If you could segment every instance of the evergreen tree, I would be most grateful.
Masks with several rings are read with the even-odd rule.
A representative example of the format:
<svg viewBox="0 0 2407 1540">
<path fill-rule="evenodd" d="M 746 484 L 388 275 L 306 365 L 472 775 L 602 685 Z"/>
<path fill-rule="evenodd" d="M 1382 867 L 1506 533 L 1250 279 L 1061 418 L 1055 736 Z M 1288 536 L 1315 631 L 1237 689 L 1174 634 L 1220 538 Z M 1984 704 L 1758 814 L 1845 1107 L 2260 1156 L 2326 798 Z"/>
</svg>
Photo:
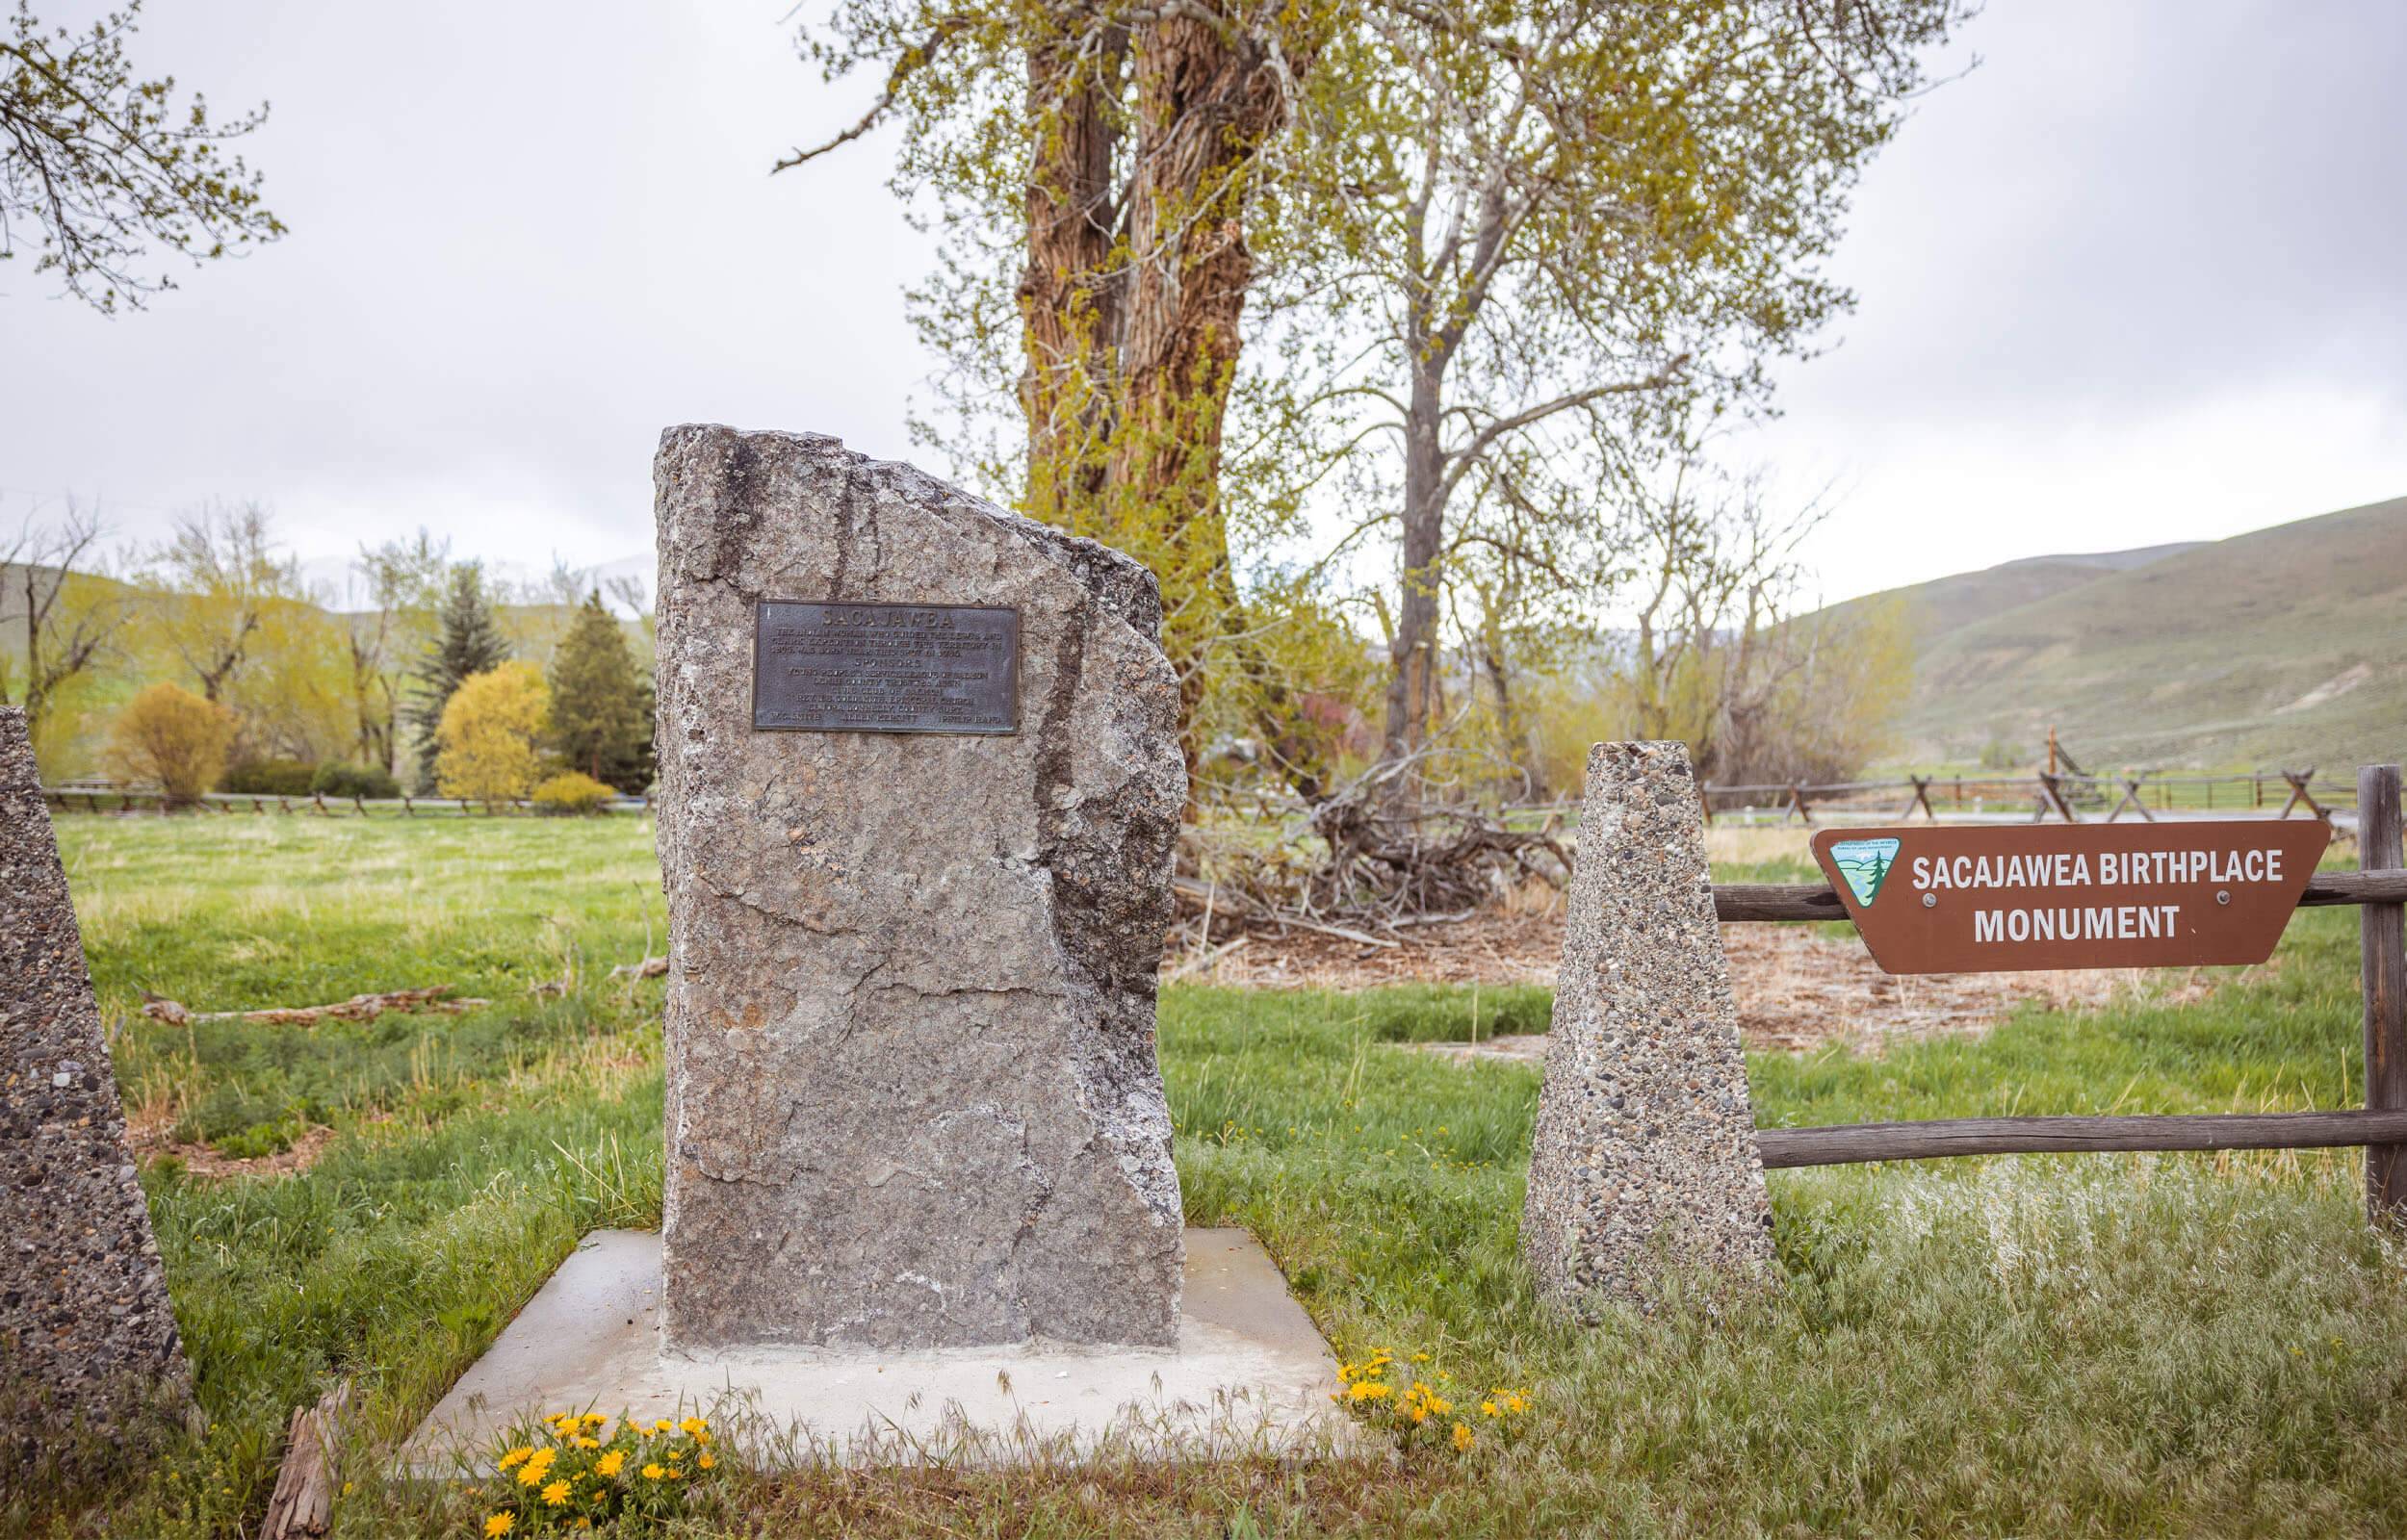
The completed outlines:
<svg viewBox="0 0 2407 1540">
<path fill-rule="evenodd" d="M 552 744 L 575 768 L 622 791 L 640 792 L 651 777 L 651 693 L 637 670 L 621 628 L 595 591 L 580 605 L 554 656 L 550 675 Z"/>
<path fill-rule="evenodd" d="M 465 562 L 453 569 L 439 614 L 439 634 L 435 647 L 413 672 L 419 685 L 410 718 L 419 733 L 418 757 L 420 785 L 432 785 L 438 750 L 436 730 L 454 692 L 467 678 L 492 670 L 509 656 L 509 645 L 497 627 L 479 563 Z"/>
</svg>

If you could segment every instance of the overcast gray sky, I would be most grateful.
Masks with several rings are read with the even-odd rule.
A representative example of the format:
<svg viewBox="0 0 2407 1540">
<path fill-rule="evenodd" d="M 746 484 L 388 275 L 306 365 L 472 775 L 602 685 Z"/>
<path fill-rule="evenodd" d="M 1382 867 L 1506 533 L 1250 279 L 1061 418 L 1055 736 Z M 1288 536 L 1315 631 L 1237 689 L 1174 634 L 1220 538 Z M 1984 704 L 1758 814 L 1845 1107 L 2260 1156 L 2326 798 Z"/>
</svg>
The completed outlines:
<svg viewBox="0 0 2407 1540">
<path fill-rule="evenodd" d="M 230 108 L 268 97 L 274 116 L 247 147 L 293 235 L 253 257 L 188 273 L 145 312 L 107 320 L 52 295 L 22 260 L 0 273 L 0 519 L 71 493 L 97 501 L 124 537 L 155 539 L 172 511 L 208 497 L 261 499 L 302 555 L 326 560 L 424 523 L 464 553 L 540 570 L 556 552 L 582 565 L 649 552 L 649 456 L 660 426 L 692 419 L 835 432 L 867 453 L 907 456 L 906 401 L 932 366 L 905 325 L 901 289 L 928 258 L 884 187 L 892 141 L 875 138 L 801 173 L 764 174 L 776 152 L 849 116 L 790 50 L 786 0 L 679 5 L 620 0 L 427 0 L 402 12 L 293 0 L 154 0 L 137 56 Z M 2407 74 L 2407 8 L 2388 0 L 2245 3 L 2240 0 L 1994 0 L 1964 35 L 1980 67 L 1931 94 L 1868 177 L 1837 270 L 1863 296 L 1829 354 L 1788 374 L 1782 421 L 1730 449 L 1800 487 L 1835 482 L 1842 501 L 1806 553 L 1831 599 L 2023 555 L 2213 537 L 2407 492 L 2407 220 L 2398 84 Z M 74 23 L 99 8 L 42 0 L 45 17 Z"/>
</svg>

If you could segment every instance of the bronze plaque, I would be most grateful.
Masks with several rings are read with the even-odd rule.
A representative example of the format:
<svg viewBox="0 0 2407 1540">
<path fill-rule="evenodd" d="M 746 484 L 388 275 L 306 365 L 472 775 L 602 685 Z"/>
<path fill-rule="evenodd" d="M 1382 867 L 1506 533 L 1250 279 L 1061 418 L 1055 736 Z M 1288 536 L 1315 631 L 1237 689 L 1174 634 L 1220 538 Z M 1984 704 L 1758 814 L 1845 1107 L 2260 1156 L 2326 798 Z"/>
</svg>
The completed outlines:
<svg viewBox="0 0 2407 1540">
<path fill-rule="evenodd" d="M 764 601 L 757 603 L 753 706 L 754 730 L 932 733 L 1010 734 L 1018 730 L 1019 611 L 1002 607 Z"/>
<path fill-rule="evenodd" d="M 1813 839 L 1814 854 L 1881 969 L 1893 974 L 2255 963 L 2269 958 L 2329 838 L 2324 822 L 2260 819 L 2023 827 L 1911 827 L 1825 830 Z"/>
</svg>

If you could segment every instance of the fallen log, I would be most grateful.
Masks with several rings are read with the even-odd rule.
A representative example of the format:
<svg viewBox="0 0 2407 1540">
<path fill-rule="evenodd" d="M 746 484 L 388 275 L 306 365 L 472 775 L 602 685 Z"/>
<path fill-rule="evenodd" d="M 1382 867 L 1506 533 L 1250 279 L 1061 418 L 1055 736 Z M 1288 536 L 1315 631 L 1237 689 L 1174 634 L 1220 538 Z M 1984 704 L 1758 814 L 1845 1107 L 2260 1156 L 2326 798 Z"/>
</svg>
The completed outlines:
<svg viewBox="0 0 2407 1540">
<path fill-rule="evenodd" d="M 637 962 L 614 965 L 610 970 L 610 978 L 630 977 L 641 979 L 664 976 L 668 970 L 669 959 L 664 957 L 646 957 Z"/>
<path fill-rule="evenodd" d="M 411 1012 L 429 1010 L 454 1014 L 490 1005 L 490 1000 L 474 997 L 451 998 L 454 986 L 439 986 L 355 995 L 344 1001 L 302 1008 L 272 1008 L 247 1011 L 195 1012 L 177 1001 L 145 990 L 141 1014 L 170 1025 L 186 1025 L 198 1021 L 234 1020 L 272 1025 L 307 1025 L 329 1019 L 366 1022 L 389 1011 Z"/>
</svg>

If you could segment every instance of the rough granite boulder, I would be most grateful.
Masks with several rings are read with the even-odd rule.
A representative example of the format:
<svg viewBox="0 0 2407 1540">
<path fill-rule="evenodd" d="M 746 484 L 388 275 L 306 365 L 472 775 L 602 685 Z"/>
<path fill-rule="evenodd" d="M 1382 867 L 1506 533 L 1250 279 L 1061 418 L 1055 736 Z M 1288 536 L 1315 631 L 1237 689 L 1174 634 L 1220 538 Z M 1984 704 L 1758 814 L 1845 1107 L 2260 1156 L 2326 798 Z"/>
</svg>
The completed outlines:
<svg viewBox="0 0 2407 1540">
<path fill-rule="evenodd" d="M 79 1433 L 104 1448 L 136 1432 L 150 1414 L 186 1405 L 190 1383 L 143 1193 L 140 1185 L 71 902 L 21 708 L 0 708 L 0 1434 L 6 1434 L 0 1468 L 52 1451 Z"/>
<path fill-rule="evenodd" d="M 1771 1220 L 1734 1009 L 1711 890 L 1697 788 L 1685 746 L 1676 742 L 1598 743 L 1591 756 L 1521 1233 L 1521 1250 L 1544 1289 L 1577 1305 L 1611 1297 L 1643 1305 L 1669 1272 L 1758 1282 L 1769 1276 Z"/>
<path fill-rule="evenodd" d="M 770 1345 L 900 1348 L 1036 1342 L 1169 1346 L 1178 1334 L 1182 1217 L 1154 1041 L 1156 977 L 1170 907 L 1170 861 L 1185 794 L 1176 680 L 1159 646 L 1160 600 L 1151 574 L 1121 553 L 1014 516 L 903 465 L 867 460 L 827 437 L 686 425 L 666 432 L 658 456 L 660 850 L 670 909 L 663 1348 L 677 1353 Z M 1007 734 L 754 731 L 751 709 L 757 601 L 1006 606 L 1019 611 L 1018 731 Z"/>
</svg>

